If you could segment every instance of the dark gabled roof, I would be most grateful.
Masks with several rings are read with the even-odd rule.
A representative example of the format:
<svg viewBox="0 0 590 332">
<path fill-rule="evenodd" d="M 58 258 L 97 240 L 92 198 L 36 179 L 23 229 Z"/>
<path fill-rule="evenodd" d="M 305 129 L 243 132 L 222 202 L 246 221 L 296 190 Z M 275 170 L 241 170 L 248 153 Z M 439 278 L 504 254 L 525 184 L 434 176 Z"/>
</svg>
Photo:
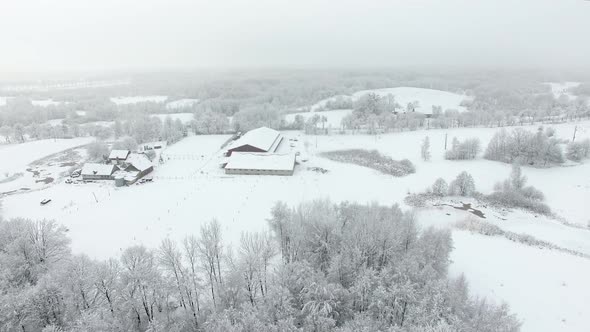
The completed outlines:
<svg viewBox="0 0 590 332">
<path fill-rule="evenodd" d="M 249 131 L 237 140 L 230 146 L 228 150 L 231 151 L 240 147 L 245 146 L 250 146 L 260 150 L 268 152 L 276 145 L 275 143 L 280 140 L 280 132 L 270 128 L 266 127 L 261 127 L 256 129 Z"/>
</svg>

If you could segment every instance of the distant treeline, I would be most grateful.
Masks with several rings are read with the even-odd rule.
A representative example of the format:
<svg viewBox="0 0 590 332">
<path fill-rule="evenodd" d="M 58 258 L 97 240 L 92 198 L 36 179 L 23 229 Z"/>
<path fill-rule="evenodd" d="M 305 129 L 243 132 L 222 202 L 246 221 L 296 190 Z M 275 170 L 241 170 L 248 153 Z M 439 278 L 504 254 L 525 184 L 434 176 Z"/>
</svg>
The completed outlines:
<svg viewBox="0 0 590 332">
<path fill-rule="evenodd" d="M 360 90 L 405 86 L 438 89 L 467 95 L 470 99 L 462 105 L 471 111 L 460 113 L 456 110 L 434 107 L 431 119 L 420 113 L 414 113 L 409 105 L 396 105 L 395 96 L 385 98 L 366 96 L 355 102 L 346 97 L 334 98 L 323 104 L 322 109 L 354 108 L 354 114 L 345 118 L 339 129 L 343 130 L 372 132 L 429 128 L 446 128 L 472 126 L 505 126 L 541 122 L 557 122 L 589 117 L 587 83 L 571 90 L 580 97 L 571 100 L 565 96 L 555 98 L 546 82 L 552 75 L 530 72 L 492 72 L 442 71 L 435 74 L 426 71 L 382 69 L 376 70 L 326 70 L 322 71 L 284 70 L 166 73 L 133 75 L 129 85 L 71 90 L 53 90 L 45 92 L 22 92 L 9 98 L 6 106 L 0 106 L 0 127 L 26 127 L 33 124 L 41 125 L 49 120 L 63 119 L 67 125 L 84 124 L 99 121 L 123 121 L 138 114 L 156 114 L 186 112 L 195 114 L 195 120 L 187 129 L 199 134 L 223 133 L 248 130 L 261 125 L 278 129 L 305 129 L 317 134 L 316 126 L 325 122 L 311 119 L 306 122 L 286 123 L 283 118 L 284 114 L 308 110 L 311 105 L 329 97 L 349 95 Z M 133 104 L 117 105 L 111 101 L 110 97 L 166 95 L 169 101 L 185 98 L 200 99 L 199 103 L 172 109 L 167 108 L 165 103 L 143 102 Z M 46 106 L 34 106 L 30 100 L 51 99 L 59 103 Z"/>
</svg>

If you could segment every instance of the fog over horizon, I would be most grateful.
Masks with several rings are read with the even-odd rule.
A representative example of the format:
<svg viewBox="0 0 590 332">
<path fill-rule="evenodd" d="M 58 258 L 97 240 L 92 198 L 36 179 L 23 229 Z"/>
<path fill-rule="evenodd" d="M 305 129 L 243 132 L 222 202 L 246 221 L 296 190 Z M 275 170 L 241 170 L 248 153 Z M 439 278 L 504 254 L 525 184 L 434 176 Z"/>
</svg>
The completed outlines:
<svg viewBox="0 0 590 332">
<path fill-rule="evenodd" d="M 8 77 L 13 73 L 43 72 L 199 68 L 281 68 L 388 67 L 410 66 L 441 67 L 542 68 L 557 69 L 590 68 L 590 45 L 587 41 L 590 30 L 590 1 L 572 0 L 475 1 L 471 0 L 363 1 L 316 1 L 304 0 L 295 2 L 279 0 L 238 1 L 138 0 L 66 0 L 46 1 L 24 0 L 20 1 L 5 1 L 0 4 L 0 73 Z"/>
</svg>

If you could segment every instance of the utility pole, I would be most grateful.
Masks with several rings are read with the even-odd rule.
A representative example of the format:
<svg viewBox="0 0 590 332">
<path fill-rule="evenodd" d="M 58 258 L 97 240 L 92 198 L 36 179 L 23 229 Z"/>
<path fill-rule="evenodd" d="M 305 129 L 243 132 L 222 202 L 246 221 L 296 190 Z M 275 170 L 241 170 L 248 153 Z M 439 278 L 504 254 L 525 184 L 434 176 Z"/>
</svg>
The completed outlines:
<svg viewBox="0 0 590 332">
<path fill-rule="evenodd" d="M 446 132 L 445 137 L 445 152 L 447 149 L 447 141 L 448 135 Z"/>
<path fill-rule="evenodd" d="M 577 124 L 574 129 L 574 131 L 572 141 L 573 142 L 575 141 L 577 130 Z"/>
</svg>

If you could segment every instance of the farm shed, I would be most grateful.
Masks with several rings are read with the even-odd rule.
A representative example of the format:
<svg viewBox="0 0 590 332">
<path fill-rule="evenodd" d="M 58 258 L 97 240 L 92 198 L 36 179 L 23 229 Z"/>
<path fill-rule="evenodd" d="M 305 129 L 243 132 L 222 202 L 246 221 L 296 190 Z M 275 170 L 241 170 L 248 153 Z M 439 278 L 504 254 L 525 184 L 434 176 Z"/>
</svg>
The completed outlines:
<svg viewBox="0 0 590 332">
<path fill-rule="evenodd" d="M 112 150 L 109 155 L 108 159 L 111 164 L 118 164 L 127 160 L 128 156 L 130 155 L 130 151 L 128 150 Z"/>
<path fill-rule="evenodd" d="M 83 167 L 81 173 L 83 180 L 109 180 L 113 178 L 112 176 L 116 169 L 116 165 L 112 165 L 93 163 L 86 163 Z"/>
<path fill-rule="evenodd" d="M 232 174 L 257 175 L 274 175 L 289 176 L 293 175 L 295 166 L 295 154 L 278 154 L 249 152 L 236 152 L 231 155 L 225 168 L 225 174 Z"/>
<path fill-rule="evenodd" d="M 167 144 L 166 145 L 166 141 L 155 141 L 157 142 L 152 142 L 144 143 L 140 144 L 139 149 L 140 152 L 143 152 L 153 150 L 159 150 L 165 148 Z"/>
<path fill-rule="evenodd" d="M 141 154 L 131 154 L 127 159 L 123 168 L 125 172 L 130 173 L 127 175 L 133 175 L 134 181 L 129 181 L 130 176 L 126 176 L 125 180 L 128 184 L 130 182 L 132 183 L 153 171 L 153 166 L 151 162 L 145 155 Z"/>
<path fill-rule="evenodd" d="M 283 137 L 280 132 L 266 127 L 261 127 L 256 129 L 249 131 L 230 145 L 227 151 L 227 155 L 230 156 L 234 152 L 264 152 L 275 153 L 283 140 Z"/>
</svg>

